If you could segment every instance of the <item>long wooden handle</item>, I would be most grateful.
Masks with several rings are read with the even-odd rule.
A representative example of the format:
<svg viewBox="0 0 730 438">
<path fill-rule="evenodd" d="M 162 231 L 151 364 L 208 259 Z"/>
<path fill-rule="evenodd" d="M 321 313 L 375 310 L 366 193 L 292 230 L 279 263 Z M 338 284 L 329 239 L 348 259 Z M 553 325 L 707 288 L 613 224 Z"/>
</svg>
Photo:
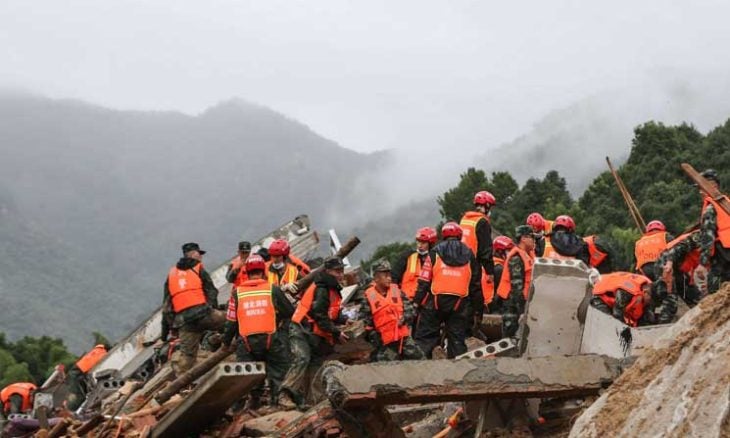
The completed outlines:
<svg viewBox="0 0 730 438">
<path fill-rule="evenodd" d="M 315 275 L 322 270 L 323 270 L 323 266 L 319 266 L 311 271 L 311 272 L 296 282 L 297 289 L 302 292 L 308 287 L 309 287 L 314 280 Z M 336 254 L 337 257 L 343 258 L 347 256 L 361 242 L 358 237 L 354 236 L 347 241 L 339 250 Z"/>
<path fill-rule="evenodd" d="M 705 178 L 688 163 L 681 163 L 681 167 L 686 174 L 706 193 L 712 198 L 724 209 L 726 213 L 730 214 L 730 204 L 725 197 L 724 194 L 712 186 L 706 178 Z"/>
<path fill-rule="evenodd" d="M 634 201 L 614 167 L 613 167 L 609 157 L 606 157 L 606 161 L 608 165 L 609 169 L 612 174 L 628 208 L 631 216 L 640 232 L 645 233 L 646 225 Z"/>
</svg>

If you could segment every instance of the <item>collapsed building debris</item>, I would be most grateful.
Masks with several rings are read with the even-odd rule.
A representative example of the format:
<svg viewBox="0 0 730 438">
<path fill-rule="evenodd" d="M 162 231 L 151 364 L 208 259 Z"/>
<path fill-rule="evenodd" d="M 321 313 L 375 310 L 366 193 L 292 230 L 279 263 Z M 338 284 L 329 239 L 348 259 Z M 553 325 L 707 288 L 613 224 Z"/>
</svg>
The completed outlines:
<svg viewBox="0 0 730 438">
<path fill-rule="evenodd" d="M 606 392 L 578 418 L 571 432 L 570 437 L 629 436 L 678 436 L 725 437 L 730 435 L 730 284 L 726 283 L 721 290 L 703 300 L 666 331 Z"/>
</svg>

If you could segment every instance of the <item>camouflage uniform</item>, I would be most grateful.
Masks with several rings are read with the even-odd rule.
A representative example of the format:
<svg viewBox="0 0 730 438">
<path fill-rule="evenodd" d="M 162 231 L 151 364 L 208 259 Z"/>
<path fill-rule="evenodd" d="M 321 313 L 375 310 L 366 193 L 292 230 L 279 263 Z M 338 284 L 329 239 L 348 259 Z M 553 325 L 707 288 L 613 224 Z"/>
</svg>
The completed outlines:
<svg viewBox="0 0 730 438">
<path fill-rule="evenodd" d="M 719 289 L 722 282 L 730 281 L 730 249 L 723 248 L 717 238 L 717 213 L 713 205 L 709 203 L 702 214 L 700 233 L 700 263 L 704 266 L 709 266 L 708 279 L 708 293 L 714 293 Z"/>
<path fill-rule="evenodd" d="M 616 292 L 615 301 L 611 314 L 619 321 L 624 322 L 624 313 L 626 308 L 634 297 L 634 295 L 622 289 L 618 289 Z M 654 316 L 654 308 L 653 303 L 645 303 L 643 313 L 637 324 L 640 326 L 654 324 L 658 322 Z M 673 294 L 669 294 L 668 297 L 674 297 L 674 312 L 676 315 L 676 296 Z M 670 320 L 665 322 L 671 322 L 671 317 Z"/>
<path fill-rule="evenodd" d="M 503 323 L 502 332 L 504 337 L 512 337 L 516 335 L 519 324 L 519 316 L 524 312 L 526 303 L 523 292 L 525 277 L 525 266 L 520 256 L 512 256 L 507 265 L 510 275 L 510 285 L 511 287 L 509 295 L 502 303 L 503 315 Z"/>
<path fill-rule="evenodd" d="M 671 314 L 672 318 L 676 313 L 677 297 L 681 297 L 690 307 L 694 306 L 700 300 L 701 296 L 700 291 L 690 282 L 690 278 L 684 273 L 679 268 L 688 254 L 699 246 L 699 238 L 698 233 L 694 233 L 679 242 L 673 247 L 661 253 L 655 265 L 654 270 L 658 277 L 653 288 L 653 294 L 658 303 L 662 305 L 666 303 L 668 312 L 675 311 Z M 667 283 L 662 279 L 663 266 L 669 261 L 673 262 L 673 293 L 668 293 Z M 668 314 L 659 316 L 660 323 L 667 322 Z"/>
<path fill-rule="evenodd" d="M 371 361 L 420 360 L 426 359 L 423 352 L 410 335 L 402 339 L 401 342 L 393 342 L 384 346 L 381 341 L 381 337 L 378 331 L 373 329 L 368 331 L 367 335 L 367 339 L 372 346 L 374 350 L 371 355 Z M 404 324 L 410 326 L 416 318 L 416 311 L 410 300 L 401 291 L 401 299 L 403 303 L 403 320 Z M 361 318 L 367 327 L 374 327 L 371 308 L 366 298 L 360 308 Z"/>
</svg>

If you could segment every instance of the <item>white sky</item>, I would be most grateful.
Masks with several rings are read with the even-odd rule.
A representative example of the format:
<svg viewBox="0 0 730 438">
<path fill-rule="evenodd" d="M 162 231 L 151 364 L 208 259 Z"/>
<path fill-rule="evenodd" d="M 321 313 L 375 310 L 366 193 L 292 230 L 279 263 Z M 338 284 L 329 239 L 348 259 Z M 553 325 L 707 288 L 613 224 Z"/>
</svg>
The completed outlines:
<svg viewBox="0 0 730 438">
<path fill-rule="evenodd" d="M 527 131 L 533 122 L 555 109 L 602 90 L 638 88 L 669 74 L 689 83 L 700 83 L 706 76 L 725 78 L 730 66 L 730 25 L 730 1 L 623 1 L 601 2 L 569 1 L 332 1 L 226 0 L 208 1 L 0 0 L 0 87 L 18 87 L 54 97 L 73 97 L 121 109 L 173 109 L 195 114 L 219 101 L 236 96 L 271 107 L 311 126 L 315 131 L 359 151 L 393 148 L 409 151 L 434 151 L 445 146 L 469 152 L 503 143 Z"/>
</svg>

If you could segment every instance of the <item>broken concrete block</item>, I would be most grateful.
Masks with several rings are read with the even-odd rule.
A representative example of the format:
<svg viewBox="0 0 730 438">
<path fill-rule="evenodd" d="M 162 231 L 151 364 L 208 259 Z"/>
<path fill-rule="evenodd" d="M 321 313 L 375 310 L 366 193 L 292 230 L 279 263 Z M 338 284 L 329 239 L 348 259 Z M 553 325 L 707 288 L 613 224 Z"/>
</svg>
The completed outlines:
<svg viewBox="0 0 730 438">
<path fill-rule="evenodd" d="M 456 357 L 456 359 L 464 359 L 462 358 L 476 359 L 496 356 L 516 348 L 517 344 L 514 339 L 509 338 L 505 338 L 500 340 L 469 351 Z"/>
<path fill-rule="evenodd" d="M 245 395 L 253 388 L 265 379 L 265 364 L 261 362 L 233 362 L 219 364 L 201 379 L 185 400 L 161 418 L 152 431 L 152 437 L 175 437 L 198 433 L 220 417 L 230 406 Z"/>
<path fill-rule="evenodd" d="M 297 411 L 281 411 L 246 421 L 243 426 L 243 434 L 252 437 L 260 437 L 271 436 L 275 434 L 293 421 L 300 417 L 302 414 Z"/>
</svg>

